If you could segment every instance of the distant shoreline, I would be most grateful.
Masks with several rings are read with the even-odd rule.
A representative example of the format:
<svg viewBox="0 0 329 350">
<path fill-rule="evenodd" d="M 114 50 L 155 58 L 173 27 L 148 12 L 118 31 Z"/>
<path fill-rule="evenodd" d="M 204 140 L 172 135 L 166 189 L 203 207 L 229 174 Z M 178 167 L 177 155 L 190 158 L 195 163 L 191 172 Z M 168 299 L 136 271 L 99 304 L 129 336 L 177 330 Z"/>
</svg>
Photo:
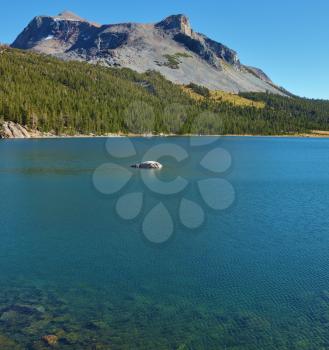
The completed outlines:
<svg viewBox="0 0 329 350">
<path fill-rule="evenodd" d="M 249 137 L 254 138 L 258 137 L 265 138 L 329 138 L 329 132 L 325 132 L 321 133 L 313 133 L 291 134 L 278 134 L 274 135 L 254 134 L 226 134 L 222 135 L 214 134 L 207 134 L 203 135 L 195 134 L 154 134 L 150 135 L 140 134 L 116 134 L 94 135 L 88 135 L 84 134 L 78 135 L 42 135 L 27 137 L 22 137 L 0 138 L 0 140 L 31 140 L 54 139 L 86 139 L 109 138 L 125 138 L 123 137 L 132 138 L 161 138 L 184 137 Z"/>
<path fill-rule="evenodd" d="M 255 134 L 227 134 L 223 135 L 215 134 L 212 135 L 208 134 L 201 135 L 201 134 L 172 134 L 158 133 L 160 134 L 146 133 L 139 134 L 133 133 L 107 133 L 102 135 L 88 134 L 77 134 L 73 135 L 63 134 L 57 135 L 53 132 L 42 132 L 38 130 L 28 128 L 28 127 L 10 121 L 8 122 L 4 122 L 2 126 L 2 131 L 0 127 L 0 139 L 49 139 L 72 138 L 97 138 L 134 137 L 143 137 L 147 138 L 158 137 L 230 137 L 277 137 L 316 138 L 329 138 L 329 131 L 317 130 L 313 130 L 309 133 L 296 133 L 271 135 Z"/>
</svg>

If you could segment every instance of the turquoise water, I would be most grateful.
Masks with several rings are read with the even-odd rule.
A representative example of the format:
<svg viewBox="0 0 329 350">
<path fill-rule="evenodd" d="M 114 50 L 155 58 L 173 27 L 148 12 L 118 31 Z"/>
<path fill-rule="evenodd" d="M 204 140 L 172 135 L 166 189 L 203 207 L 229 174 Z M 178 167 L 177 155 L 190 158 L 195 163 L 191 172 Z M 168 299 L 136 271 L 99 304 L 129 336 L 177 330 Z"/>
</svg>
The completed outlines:
<svg viewBox="0 0 329 350">
<path fill-rule="evenodd" d="M 200 160 L 215 144 L 190 149 L 188 138 L 173 138 L 131 139 L 138 154 L 130 158 L 115 158 L 106 151 L 105 139 L 1 140 L 0 145 L 0 286 L 0 349 L 46 349 L 48 345 L 40 338 L 50 334 L 57 336 L 57 348 L 68 349 L 329 349 L 329 139 L 322 139 L 226 137 L 217 143 L 229 152 L 233 160 L 232 168 L 220 175 L 232 184 L 236 194 L 233 206 L 221 211 L 209 209 L 197 190 L 196 181 L 214 177 L 214 173 L 199 166 Z M 126 169 L 154 145 L 173 142 L 187 150 L 189 158 L 180 163 L 169 157 L 163 158 L 164 169 L 159 176 L 162 181 L 169 181 L 180 175 L 189 181 L 189 186 L 179 195 L 162 197 L 146 188 L 138 170 L 132 170 L 132 177 L 125 187 L 113 195 L 99 194 L 93 183 L 93 174 L 96 168 L 105 163 L 115 163 Z M 174 234 L 163 244 L 158 245 L 148 241 L 141 231 L 143 217 L 160 199 L 174 219 Z M 188 230 L 179 222 L 177 202 L 183 196 L 197 202 L 205 210 L 205 222 L 196 230 Z M 129 192 L 144 192 L 144 207 L 141 215 L 129 222 L 120 218 L 115 211 L 116 200 Z M 111 139 L 106 146 L 115 148 L 118 139 Z M 114 174 L 110 181 L 119 181 Z"/>
</svg>

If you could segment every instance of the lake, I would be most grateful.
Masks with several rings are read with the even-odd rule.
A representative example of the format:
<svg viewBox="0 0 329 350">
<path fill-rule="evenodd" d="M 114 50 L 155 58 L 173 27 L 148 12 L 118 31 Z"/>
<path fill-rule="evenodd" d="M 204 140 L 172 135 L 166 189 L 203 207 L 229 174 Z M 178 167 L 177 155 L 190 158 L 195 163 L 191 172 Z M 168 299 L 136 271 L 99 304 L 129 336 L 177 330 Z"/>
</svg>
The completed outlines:
<svg viewBox="0 0 329 350">
<path fill-rule="evenodd" d="M 329 349 L 329 139 L 240 137 L 202 138 L 168 138 L 145 138 L 10 140 L 0 140 L 0 286 L 0 349 L 47 349 L 46 335 L 55 335 L 58 349 L 181 349 Z M 158 156 L 164 167 L 161 171 L 134 169 L 129 166 L 149 156 Z"/>
</svg>

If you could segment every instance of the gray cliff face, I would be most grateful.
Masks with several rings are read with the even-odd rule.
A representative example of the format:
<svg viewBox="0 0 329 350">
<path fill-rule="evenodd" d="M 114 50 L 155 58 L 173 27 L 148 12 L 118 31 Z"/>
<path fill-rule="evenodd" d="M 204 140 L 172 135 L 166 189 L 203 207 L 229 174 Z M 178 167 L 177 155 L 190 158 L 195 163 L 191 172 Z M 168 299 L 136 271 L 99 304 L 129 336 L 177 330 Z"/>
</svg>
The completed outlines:
<svg viewBox="0 0 329 350">
<path fill-rule="evenodd" d="M 168 32 L 166 33 L 170 35 L 179 34 L 183 34 L 187 36 L 191 37 L 193 33 L 193 31 L 191 27 L 189 19 L 185 16 L 181 14 L 179 15 L 173 15 L 168 17 L 162 21 L 156 24 L 155 23 L 155 27 L 159 29 Z"/>
<path fill-rule="evenodd" d="M 53 17 L 47 16 L 39 16 L 34 18 L 13 43 L 12 47 L 40 52 L 53 55 L 61 59 L 87 61 L 91 63 L 100 63 L 107 66 L 122 67 L 127 67 L 142 73 L 150 69 L 159 71 L 168 79 L 176 83 L 185 84 L 192 82 L 213 89 L 218 89 L 231 92 L 248 91 L 267 91 L 282 94 L 281 90 L 274 85 L 266 75 L 259 69 L 242 65 L 239 60 L 237 53 L 226 46 L 213 40 L 202 34 L 194 32 L 187 17 L 183 15 L 173 15 L 155 24 L 142 24 L 130 23 L 106 25 L 100 25 L 89 22 L 69 12 L 66 12 Z"/>
</svg>

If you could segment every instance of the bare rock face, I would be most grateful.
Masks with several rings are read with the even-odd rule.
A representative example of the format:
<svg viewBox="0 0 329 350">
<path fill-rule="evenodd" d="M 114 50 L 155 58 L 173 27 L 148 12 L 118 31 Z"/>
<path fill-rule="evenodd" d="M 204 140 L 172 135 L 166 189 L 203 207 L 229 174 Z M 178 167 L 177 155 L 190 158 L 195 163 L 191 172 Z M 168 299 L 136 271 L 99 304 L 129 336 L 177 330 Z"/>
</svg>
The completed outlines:
<svg viewBox="0 0 329 350">
<path fill-rule="evenodd" d="M 262 92 L 269 91 L 273 93 L 283 94 L 282 90 L 274 85 L 268 77 L 259 69 L 245 66 L 240 63 L 237 53 L 228 47 L 197 32 L 193 31 L 188 17 L 182 14 L 170 16 L 155 24 L 142 24 L 130 23 L 103 25 L 92 23 L 70 12 L 65 12 L 55 16 L 39 16 L 34 18 L 12 44 L 12 47 L 30 50 L 52 55 L 65 60 L 77 60 L 100 64 L 111 67 L 127 67 L 139 72 L 144 72 L 148 70 L 157 70 L 168 79 L 176 83 L 183 84 L 193 83 L 205 86 L 210 89 L 217 89 L 236 93 L 242 91 L 257 91 Z M 171 65 L 169 60 L 177 60 L 177 65 Z"/>
<path fill-rule="evenodd" d="M 43 133 L 37 130 L 33 130 L 27 127 L 11 121 L 6 121 L 2 123 L 0 121 L 0 139 L 2 138 L 6 139 L 19 138 L 19 139 L 26 138 L 37 138 L 46 136 L 49 137 L 55 136 L 50 133 Z"/>
<path fill-rule="evenodd" d="M 271 80 L 261 69 L 249 66 L 245 66 L 245 68 L 253 74 L 255 75 L 264 81 L 269 82 L 267 83 L 273 84 Z"/>
<path fill-rule="evenodd" d="M 30 135 L 27 129 L 20 125 L 10 121 L 8 122 L 4 122 L 2 126 L 2 131 L 0 126 L 0 138 L 30 138 Z"/>
<path fill-rule="evenodd" d="M 188 36 L 192 36 L 193 31 L 192 30 L 189 19 L 185 16 L 181 14 L 179 15 L 173 15 L 168 17 L 162 21 L 156 24 L 155 27 L 171 33 L 181 33 Z"/>
<path fill-rule="evenodd" d="M 79 43 L 80 40 L 84 40 L 88 46 L 92 45 L 90 44 L 87 39 L 92 34 L 96 33 L 97 26 L 88 22 L 73 14 L 66 12 L 55 17 L 41 16 L 35 17 L 17 38 L 12 46 L 17 48 L 26 49 L 32 49 L 49 54 L 63 53 Z"/>
<path fill-rule="evenodd" d="M 161 163 L 154 161 L 146 161 L 144 162 L 135 164 L 130 167 L 145 169 L 162 169 L 163 165 Z"/>
</svg>

